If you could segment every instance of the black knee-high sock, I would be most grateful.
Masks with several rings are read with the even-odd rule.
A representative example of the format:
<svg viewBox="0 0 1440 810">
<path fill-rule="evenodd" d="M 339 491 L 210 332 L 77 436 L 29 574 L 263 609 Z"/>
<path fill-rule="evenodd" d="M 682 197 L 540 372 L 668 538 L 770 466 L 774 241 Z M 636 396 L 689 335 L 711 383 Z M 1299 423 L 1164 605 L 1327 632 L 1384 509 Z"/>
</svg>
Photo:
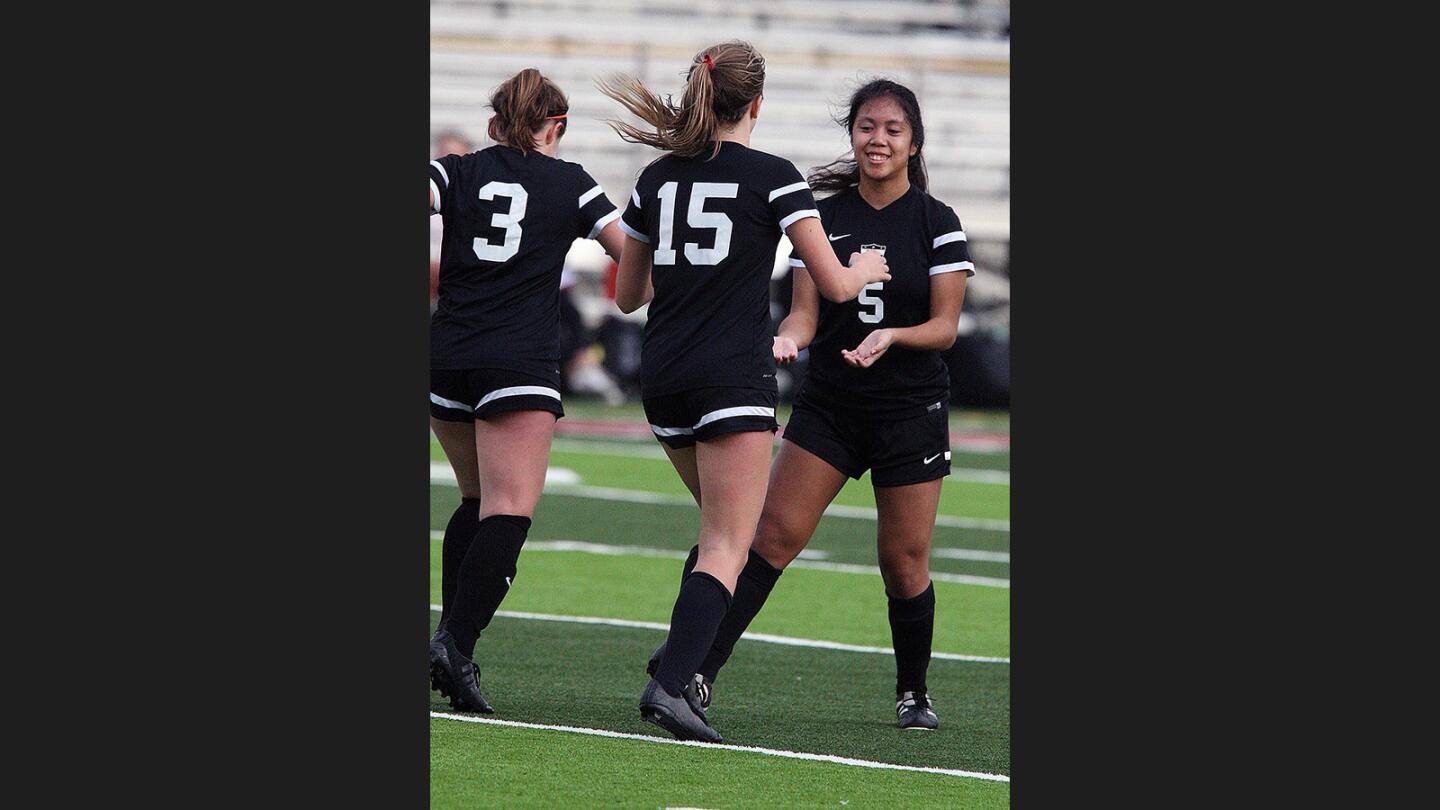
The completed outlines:
<svg viewBox="0 0 1440 810">
<path fill-rule="evenodd" d="M 479 498 L 462 498 L 461 504 L 452 515 L 445 530 L 442 547 L 442 601 L 441 624 L 448 617 L 458 581 L 460 565 L 479 528 Z"/>
<path fill-rule="evenodd" d="M 715 639 L 698 671 L 710 682 L 715 682 L 719 670 L 728 660 L 735 644 L 761 609 L 782 572 L 752 550 L 745 566 L 738 577 L 736 590 L 729 609 L 717 631 Z"/>
<path fill-rule="evenodd" d="M 895 653 L 897 673 L 896 694 L 911 691 L 918 693 L 927 692 L 926 675 L 931 655 L 935 601 L 933 582 L 922 593 L 909 599 L 889 598 L 889 616 Z"/>
<path fill-rule="evenodd" d="M 715 633 L 731 603 L 732 596 L 719 580 L 705 572 L 694 571 L 687 576 L 683 582 L 672 612 L 671 626 L 663 656 L 654 678 L 672 696 L 678 695 L 697 670 L 715 637 Z"/>
<path fill-rule="evenodd" d="M 473 650 L 480 634 L 489 624 L 516 575 L 516 562 L 531 524 L 529 517 L 506 515 L 492 515 L 480 521 L 476 535 L 461 563 L 453 607 L 443 627 L 453 635 L 460 653 L 473 658 Z"/>
</svg>

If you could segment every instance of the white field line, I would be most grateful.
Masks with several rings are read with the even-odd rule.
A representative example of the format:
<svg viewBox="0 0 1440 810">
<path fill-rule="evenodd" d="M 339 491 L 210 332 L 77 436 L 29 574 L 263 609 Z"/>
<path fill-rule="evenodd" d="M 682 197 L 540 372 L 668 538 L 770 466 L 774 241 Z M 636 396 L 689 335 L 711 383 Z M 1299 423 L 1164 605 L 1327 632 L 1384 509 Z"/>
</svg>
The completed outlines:
<svg viewBox="0 0 1440 810">
<path fill-rule="evenodd" d="M 622 627 L 636 629 L 656 630 L 669 633 L 669 625 L 663 623 L 599 617 L 575 616 L 499 610 L 495 616 L 518 619 Z M 870 654 L 893 655 L 892 648 L 866 646 L 819 640 L 747 632 L 742 635 L 742 639 L 791 646 Z M 1010 664 L 1010 657 L 990 657 L 938 652 L 931 652 L 932 659 L 950 660 L 983 663 Z M 430 604 L 431 612 L 440 612 L 443 606 L 436 604 Z"/>
<path fill-rule="evenodd" d="M 668 461 L 668 457 L 657 444 L 649 443 L 642 444 L 593 441 L 556 438 L 552 441 L 552 450 L 560 452 L 646 459 Z M 1010 485 L 1010 475 L 1009 471 L 952 467 L 949 478 L 983 484 Z"/>
<path fill-rule="evenodd" d="M 738 751 L 779 757 L 881 769 L 930 773 L 1008 783 L 1011 779 L 1008 775 L 918 766 L 910 766 L 822 754 L 808 753 L 739 745 L 696 742 L 591 728 L 532 723 L 431 711 L 429 716 L 439 719 L 540 730 L 548 730 L 653 743 Z"/>
<path fill-rule="evenodd" d="M 565 540 L 537 541 L 527 543 L 524 549 L 543 552 L 565 551 L 615 556 L 640 556 L 682 559 L 688 557 L 688 552 L 648 547 L 598 544 L 583 541 Z M 877 567 L 800 558 L 792 562 L 789 567 L 842 573 L 861 574 L 879 576 L 881 571 Z M 938 572 L 931 572 L 931 579 L 938 581 L 987 587 L 1010 588 L 1010 579 Z M 443 540 L 443 532 L 431 530 L 430 537 L 432 541 Z M 992 553 L 967 550 L 958 550 L 979 554 Z"/>
<path fill-rule="evenodd" d="M 686 506 L 695 506 L 691 497 L 603 487 L 576 485 L 568 482 L 569 476 L 574 475 L 573 471 L 553 468 L 547 471 L 545 491 L 562 495 L 626 502 Z M 941 526 L 1003 532 L 1010 532 L 1010 521 L 941 515 L 937 515 L 934 525 Z M 877 521 L 877 511 L 873 508 L 832 504 L 824 511 L 827 516 Z M 431 462 L 430 483 L 455 486 L 457 482 L 452 470 L 447 463 Z"/>
</svg>

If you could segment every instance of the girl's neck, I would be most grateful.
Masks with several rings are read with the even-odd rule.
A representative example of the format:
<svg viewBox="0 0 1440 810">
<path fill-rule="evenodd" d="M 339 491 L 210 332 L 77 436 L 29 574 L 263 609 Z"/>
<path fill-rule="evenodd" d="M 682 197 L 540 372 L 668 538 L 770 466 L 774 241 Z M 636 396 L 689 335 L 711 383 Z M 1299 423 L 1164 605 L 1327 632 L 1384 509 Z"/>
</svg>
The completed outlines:
<svg viewBox="0 0 1440 810">
<path fill-rule="evenodd" d="M 746 114 L 734 126 L 728 129 L 722 125 L 717 134 L 716 140 L 735 142 L 748 148 L 751 134 L 753 130 L 755 119 L 751 118 Z"/>
<path fill-rule="evenodd" d="M 898 172 L 892 177 L 882 181 L 873 180 L 862 173 L 858 186 L 858 191 L 861 197 L 873 208 L 878 210 L 887 206 L 907 193 L 911 186 L 908 176 L 908 172 Z"/>
</svg>

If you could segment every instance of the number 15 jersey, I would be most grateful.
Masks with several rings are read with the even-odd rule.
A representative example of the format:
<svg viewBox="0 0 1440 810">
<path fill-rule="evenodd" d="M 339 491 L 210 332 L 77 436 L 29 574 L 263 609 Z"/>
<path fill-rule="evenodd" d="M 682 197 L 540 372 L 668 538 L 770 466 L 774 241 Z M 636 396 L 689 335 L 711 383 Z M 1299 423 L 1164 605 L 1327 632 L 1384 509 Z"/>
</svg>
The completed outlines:
<svg viewBox="0 0 1440 810">
<path fill-rule="evenodd" d="M 709 145 L 695 158 L 666 155 L 643 170 L 619 225 L 629 236 L 651 246 L 654 295 L 649 307 L 642 350 L 641 383 L 643 397 L 651 397 L 704 387 L 721 386 L 777 390 L 772 347 L 769 286 L 783 229 L 802 218 L 819 216 L 812 193 L 796 168 L 784 159 L 727 140 L 713 159 Z"/>
</svg>

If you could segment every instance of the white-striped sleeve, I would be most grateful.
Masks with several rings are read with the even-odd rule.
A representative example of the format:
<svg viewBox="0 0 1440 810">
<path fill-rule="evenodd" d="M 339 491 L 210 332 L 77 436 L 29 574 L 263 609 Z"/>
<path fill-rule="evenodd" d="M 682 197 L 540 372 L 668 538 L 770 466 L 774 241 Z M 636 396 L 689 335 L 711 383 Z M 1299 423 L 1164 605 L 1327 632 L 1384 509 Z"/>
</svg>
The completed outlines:
<svg viewBox="0 0 1440 810">
<path fill-rule="evenodd" d="M 591 200 L 603 193 L 602 189 L 598 184 L 579 197 L 578 206 L 582 208 Z"/>
<path fill-rule="evenodd" d="M 808 185 L 805 181 L 800 181 L 771 191 L 768 198 L 768 202 L 773 202 L 779 197 L 803 190 L 808 190 Z"/>
<path fill-rule="evenodd" d="M 821 218 L 817 209 L 806 209 L 793 212 L 779 221 L 779 226 L 782 231 L 795 222 L 808 217 Z"/>
<path fill-rule="evenodd" d="M 430 209 L 430 214 L 435 214 L 440 213 L 442 204 L 440 192 L 434 180 L 430 178 L 429 183 L 430 190 L 433 198 L 433 203 Z"/>
<path fill-rule="evenodd" d="M 955 230 L 936 237 L 933 241 L 932 248 L 937 248 L 949 243 L 959 241 L 969 241 L 963 230 Z"/>
<path fill-rule="evenodd" d="M 448 189 L 448 186 L 450 182 L 448 175 L 443 165 L 435 160 L 430 161 L 430 163 L 439 173 L 443 184 L 442 188 Z"/>
<path fill-rule="evenodd" d="M 619 225 L 624 233 L 640 242 L 648 244 L 651 243 L 649 237 L 630 226 L 622 217 L 619 221 Z"/>
<path fill-rule="evenodd" d="M 618 220 L 622 212 L 618 209 L 612 209 L 610 212 L 598 220 L 586 238 L 593 239 L 597 238 L 600 233 L 610 222 Z"/>
<path fill-rule="evenodd" d="M 975 268 L 973 262 L 968 261 L 957 262 L 933 266 L 929 268 L 928 275 L 933 276 L 945 273 L 964 271 L 972 277 L 975 273 Z"/>
</svg>

